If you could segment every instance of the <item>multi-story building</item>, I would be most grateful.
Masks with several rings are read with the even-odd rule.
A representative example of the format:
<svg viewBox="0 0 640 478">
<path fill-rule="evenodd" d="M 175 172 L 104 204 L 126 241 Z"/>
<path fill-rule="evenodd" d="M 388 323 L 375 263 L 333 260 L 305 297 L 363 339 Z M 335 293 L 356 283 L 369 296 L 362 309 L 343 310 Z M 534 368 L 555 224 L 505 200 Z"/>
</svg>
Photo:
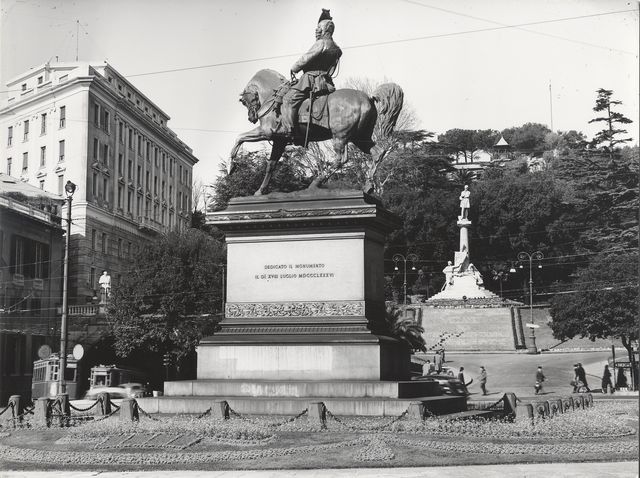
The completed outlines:
<svg viewBox="0 0 640 478">
<path fill-rule="evenodd" d="M 41 65 L 9 81 L 6 86 L 10 93 L 6 104 L 0 110 L 0 165 L 4 164 L 4 172 L 32 185 L 64 196 L 64 186 L 69 179 L 78 186 L 73 196 L 69 288 L 70 305 L 86 303 L 96 296 L 99 277 L 104 269 L 110 273 L 114 287 L 141 244 L 166 231 L 188 226 L 191 207 L 192 168 L 197 161 L 192 152 L 167 126 L 169 116 L 107 63 L 74 62 Z"/>
<path fill-rule="evenodd" d="M 32 364 L 41 345 L 55 346 L 59 339 L 59 323 L 57 311 L 61 304 L 63 229 L 59 212 L 63 197 L 46 192 L 0 173 L 0 404 L 4 405 L 11 394 L 19 394 L 27 398 L 31 392 Z"/>
</svg>

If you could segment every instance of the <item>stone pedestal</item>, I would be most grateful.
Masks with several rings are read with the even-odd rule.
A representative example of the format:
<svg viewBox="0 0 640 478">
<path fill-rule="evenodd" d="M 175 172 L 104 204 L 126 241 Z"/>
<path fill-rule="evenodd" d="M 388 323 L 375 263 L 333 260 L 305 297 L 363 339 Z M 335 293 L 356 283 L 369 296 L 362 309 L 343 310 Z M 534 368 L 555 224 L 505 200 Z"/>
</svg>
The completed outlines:
<svg viewBox="0 0 640 478">
<path fill-rule="evenodd" d="M 384 335 L 383 249 L 385 234 L 399 225 L 398 219 L 372 198 L 359 191 L 319 190 L 232 199 L 226 210 L 207 214 L 207 222 L 225 232 L 227 247 L 227 302 L 220 332 L 201 340 L 198 350 L 198 379 L 315 380 L 404 380 L 409 378 L 409 351 L 403 344 Z"/>
</svg>

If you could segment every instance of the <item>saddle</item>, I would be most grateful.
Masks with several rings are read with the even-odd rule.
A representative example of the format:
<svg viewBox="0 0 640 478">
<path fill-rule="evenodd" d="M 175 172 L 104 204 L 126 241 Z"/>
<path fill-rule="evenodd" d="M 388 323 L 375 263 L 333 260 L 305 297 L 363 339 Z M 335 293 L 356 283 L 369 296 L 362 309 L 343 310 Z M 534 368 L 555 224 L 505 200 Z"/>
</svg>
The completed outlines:
<svg viewBox="0 0 640 478">
<path fill-rule="evenodd" d="M 298 124 L 305 124 L 309 123 L 329 130 L 329 120 L 328 99 L 329 95 L 325 94 L 313 99 L 312 112 L 309 111 L 310 101 L 309 99 L 304 100 L 298 112 Z"/>
</svg>

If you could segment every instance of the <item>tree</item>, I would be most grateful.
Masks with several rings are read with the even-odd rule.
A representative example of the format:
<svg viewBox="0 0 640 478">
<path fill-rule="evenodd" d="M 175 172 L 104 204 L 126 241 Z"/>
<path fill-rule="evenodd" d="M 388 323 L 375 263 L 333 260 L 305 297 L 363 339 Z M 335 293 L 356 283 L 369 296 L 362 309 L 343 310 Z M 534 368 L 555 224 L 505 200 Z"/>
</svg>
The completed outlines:
<svg viewBox="0 0 640 478">
<path fill-rule="evenodd" d="M 608 151 L 612 155 L 616 145 L 631 141 L 631 138 L 618 139 L 616 136 L 627 133 L 627 131 L 618 127 L 618 125 L 633 123 L 632 121 L 619 112 L 612 111 L 613 106 L 623 105 L 621 101 L 612 99 L 613 91 L 600 88 L 597 92 L 596 104 L 592 110 L 598 113 L 603 113 L 603 115 L 590 120 L 589 123 L 597 123 L 601 122 L 605 123 L 605 128 L 596 134 L 591 143 L 596 147 L 604 143 L 608 143 Z"/>
<path fill-rule="evenodd" d="M 638 295 L 638 251 L 616 254 L 599 254 L 587 267 L 583 268 L 577 273 L 572 290 L 565 294 L 558 294 L 552 299 L 550 312 L 552 319 L 551 326 L 555 337 L 561 340 L 572 338 L 576 336 L 587 337 L 591 340 L 613 338 L 619 339 L 627 351 L 632 367 L 633 380 L 637 387 L 637 365 L 633 351 L 633 343 L 639 340 L 639 323 L 637 313 L 640 303 Z"/>
<path fill-rule="evenodd" d="M 257 152 L 243 152 L 234 161 L 236 166 L 233 173 L 229 174 L 225 170 L 220 172 L 219 176 L 211 187 L 213 191 L 210 203 L 212 210 L 220 210 L 225 208 L 231 198 L 252 195 L 259 187 L 264 176 L 268 155 L 265 151 Z M 272 178 L 268 189 L 273 191 L 290 192 L 306 188 L 311 182 L 305 173 L 304 167 L 295 159 L 295 149 L 292 154 L 291 150 L 284 154 L 282 160 L 278 162 L 277 168 Z"/>
<path fill-rule="evenodd" d="M 129 271 L 123 275 L 120 284 L 114 288 L 108 316 L 113 320 L 112 329 L 115 351 L 119 357 L 153 354 L 158 361 L 164 353 L 170 353 L 176 358 L 178 365 L 187 368 L 200 338 L 213 332 L 218 321 L 222 303 L 223 245 L 196 228 L 182 231 L 174 231 L 150 244 L 135 257 Z"/>
<path fill-rule="evenodd" d="M 464 163 L 472 162 L 476 159 L 478 151 L 491 151 L 500 138 L 500 132 L 490 129 L 482 130 L 451 129 L 438 136 L 438 140 L 443 146 L 448 154 L 453 155 L 453 159 L 458 163 L 461 156 L 464 158 Z"/>
<path fill-rule="evenodd" d="M 552 131 L 545 125 L 537 123 L 527 123 L 522 126 L 509 128 L 502 131 L 503 137 L 509 144 L 513 150 L 530 153 L 539 154 L 545 150 L 545 141 L 547 134 Z"/>
</svg>

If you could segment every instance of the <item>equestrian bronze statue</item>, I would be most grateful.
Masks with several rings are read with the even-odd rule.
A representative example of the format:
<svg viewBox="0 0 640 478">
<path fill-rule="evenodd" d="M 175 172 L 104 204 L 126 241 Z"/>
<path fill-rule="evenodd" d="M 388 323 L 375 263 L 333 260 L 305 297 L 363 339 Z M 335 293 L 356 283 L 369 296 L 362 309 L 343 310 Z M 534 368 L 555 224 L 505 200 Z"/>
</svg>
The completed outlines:
<svg viewBox="0 0 640 478">
<path fill-rule="evenodd" d="M 362 91 L 351 89 L 335 89 L 332 78 L 342 51 L 331 38 L 335 27 L 327 10 L 323 10 L 316 32 L 316 43 L 291 67 L 291 82 L 276 71 L 266 69 L 258 71 L 249 82 L 240 95 L 240 102 L 247 108 L 249 122 L 260 123 L 256 128 L 240 135 L 232 148 L 229 165 L 229 171 L 233 170 L 233 162 L 243 142 L 272 141 L 272 148 L 264 179 L 255 195 L 262 195 L 268 185 L 277 163 L 288 144 L 305 145 L 309 142 L 332 140 L 334 161 L 330 169 L 313 178 L 310 188 L 318 187 L 343 166 L 347 159 L 347 144 L 351 142 L 366 154 L 371 154 L 375 163 L 383 153 L 382 148 L 377 147 L 373 137 L 375 129 L 379 140 L 391 134 L 403 105 L 403 90 L 394 83 L 382 84 L 370 97 Z M 299 80 L 295 78 L 295 73 L 304 72 Z M 370 185 L 365 185 L 365 190 L 370 189 Z"/>
</svg>

